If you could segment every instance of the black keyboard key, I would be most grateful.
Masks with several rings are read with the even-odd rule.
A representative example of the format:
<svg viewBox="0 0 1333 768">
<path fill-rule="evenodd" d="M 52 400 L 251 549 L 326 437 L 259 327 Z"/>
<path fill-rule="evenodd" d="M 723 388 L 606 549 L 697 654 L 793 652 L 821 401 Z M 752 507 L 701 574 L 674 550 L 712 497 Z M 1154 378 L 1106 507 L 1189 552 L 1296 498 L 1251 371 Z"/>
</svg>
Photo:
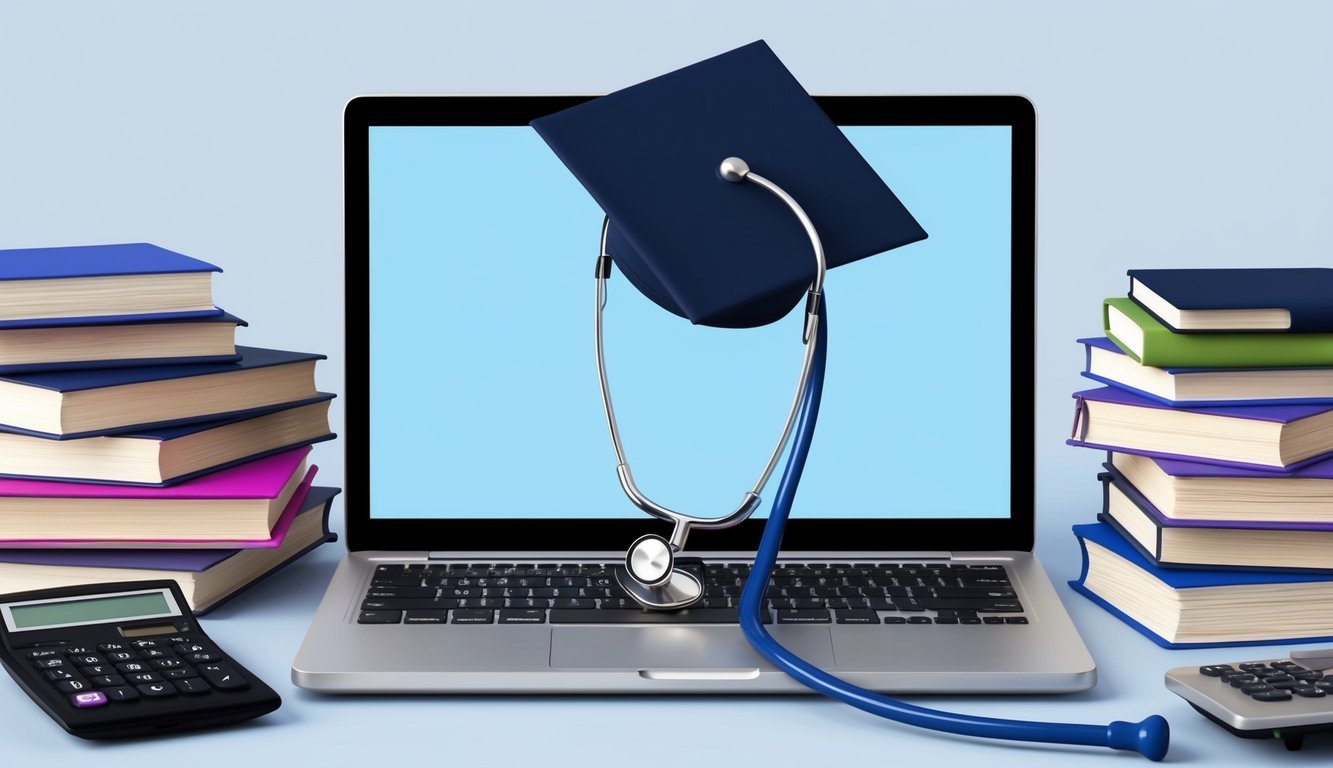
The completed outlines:
<svg viewBox="0 0 1333 768">
<path fill-rule="evenodd" d="M 821 608 L 817 609 L 786 609 L 777 611 L 777 623 L 826 624 L 831 623 L 831 617 L 828 610 Z"/>
<path fill-rule="evenodd" d="M 141 650 L 160 647 L 162 645 L 159 641 L 151 639 L 142 639 L 129 642 L 131 646 Z"/>
<path fill-rule="evenodd" d="M 1324 690 L 1313 686 L 1299 686 L 1291 690 L 1297 695 L 1308 698 L 1321 698 L 1327 695 Z"/>
<path fill-rule="evenodd" d="M 549 622 L 554 624 L 738 624 L 738 612 L 734 609 L 694 608 L 678 612 L 663 612 L 636 610 L 595 611 L 552 609 L 549 613 Z M 764 623 L 771 623 L 770 617 L 765 616 Z"/>
<path fill-rule="evenodd" d="M 1260 692 L 1276 690 L 1271 686 L 1263 682 L 1253 682 L 1251 683 L 1246 683 L 1240 687 L 1241 692 L 1250 695 Z"/>
<path fill-rule="evenodd" d="M 366 597 L 371 598 L 434 598 L 437 593 L 437 589 L 433 587 L 371 587 L 368 591 Z M 477 595 L 449 595 L 449 589 L 444 589 L 445 596 L 479 596 L 479 590 Z"/>
<path fill-rule="evenodd" d="M 59 658 L 62 654 L 62 649 L 58 648 L 45 648 L 27 651 L 24 657 L 30 660 L 35 660 L 53 658 Z"/>
<path fill-rule="evenodd" d="M 172 683 L 166 682 L 157 682 L 136 686 L 136 690 L 145 698 L 163 698 L 175 696 L 177 692 Z"/>
<path fill-rule="evenodd" d="M 91 678 L 92 684 L 99 688 L 104 688 L 120 686 L 124 686 L 126 682 L 124 677 L 117 675 L 104 675 Z"/>
<path fill-rule="evenodd" d="M 455 609 L 451 613 L 451 624 L 492 624 L 494 611 L 490 609 L 470 608 Z"/>
<path fill-rule="evenodd" d="M 185 660 L 194 664 L 204 663 L 220 661 L 223 657 L 222 653 L 202 651 L 200 652 L 185 654 Z"/>
<path fill-rule="evenodd" d="M 1263 663 L 1245 663 L 1237 665 L 1241 671 L 1258 674 L 1262 673 L 1269 669 L 1267 665 Z M 1199 671 L 1203 674 L 1210 676 L 1220 676 L 1220 672 L 1215 675 L 1202 671 L 1206 669 L 1215 669 L 1222 668 L 1224 672 L 1232 668 L 1228 665 L 1215 665 L 1208 667 L 1204 667 Z"/>
<path fill-rule="evenodd" d="M 1268 691 L 1262 691 L 1252 694 L 1252 699 L 1263 702 L 1271 702 L 1288 701 L 1292 699 L 1292 694 L 1284 690 L 1272 690 Z"/>
<path fill-rule="evenodd" d="M 401 622 L 403 612 L 400 610 L 362 610 L 358 617 L 357 624 L 397 624 Z"/>
<path fill-rule="evenodd" d="M 1004 617 L 996 616 L 987 616 L 982 619 L 983 623 L 989 625 L 1002 624 L 1006 623 Z"/>
<path fill-rule="evenodd" d="M 139 693 L 134 687 L 122 686 L 107 688 L 103 690 L 109 701 L 116 702 L 126 702 L 137 701 L 140 697 Z"/>
<path fill-rule="evenodd" d="M 120 652 L 128 651 L 128 646 L 123 643 L 115 642 L 113 643 L 103 643 L 98 646 L 98 650 L 103 653 Z"/>
<path fill-rule="evenodd" d="M 981 619 L 977 617 L 968 617 L 964 616 L 959 618 L 958 620 L 960 624 L 969 625 L 978 625 L 982 623 Z"/>
<path fill-rule="evenodd" d="M 211 690 L 209 686 L 203 679 L 197 678 L 188 678 L 174 681 L 173 684 L 178 691 L 182 694 L 189 695 L 197 695 L 206 694 Z"/>
<path fill-rule="evenodd" d="M 1010 616 L 1005 618 L 1006 624 L 1017 625 L 1025 625 L 1029 623 L 1028 617 L 1023 616 Z"/>
<path fill-rule="evenodd" d="M 184 667 L 179 669 L 165 670 L 160 673 L 163 678 L 167 680 L 175 680 L 199 676 L 192 668 Z"/>
<path fill-rule="evenodd" d="M 58 682 L 56 686 L 62 693 L 72 694 L 87 691 L 92 688 L 91 684 L 85 681 L 74 679 L 76 680 L 66 680 Z"/>
<path fill-rule="evenodd" d="M 453 599 L 441 600 L 417 599 L 391 599 L 387 598 L 373 599 L 364 599 L 360 606 L 362 610 L 372 611 L 415 610 L 446 610 L 451 608 L 458 607 L 458 601 Z"/>
<path fill-rule="evenodd" d="M 180 659 L 168 658 L 166 659 L 156 659 L 149 662 L 149 666 L 158 671 L 181 668 L 185 665 Z"/>
<path fill-rule="evenodd" d="M 907 624 L 909 620 L 905 617 L 899 616 L 888 616 L 883 619 L 883 624 Z"/>
<path fill-rule="evenodd" d="M 160 648 L 153 648 L 140 651 L 140 657 L 144 659 L 150 660 L 168 658 L 173 655 L 170 651 Z"/>
<path fill-rule="evenodd" d="M 146 662 L 130 661 L 132 662 L 122 662 L 115 665 L 116 671 L 122 674 L 147 672 L 152 670 Z"/>
<path fill-rule="evenodd" d="M 199 665 L 198 670 L 202 677 L 215 688 L 222 690 L 235 690 L 249 687 L 248 681 L 226 662 Z"/>
<path fill-rule="evenodd" d="M 75 675 L 67 670 L 55 669 L 53 670 L 47 670 L 43 672 L 43 676 L 50 681 L 58 681 L 75 679 Z"/>
<path fill-rule="evenodd" d="M 442 624 L 447 622 L 448 614 L 448 610 L 419 610 L 415 611 L 405 611 L 403 624 Z"/>
<path fill-rule="evenodd" d="M 955 625 L 959 624 L 959 619 L 953 617 L 937 616 L 934 620 L 934 624 L 948 624 Z"/>
<path fill-rule="evenodd" d="M 119 651 L 117 652 L 109 652 L 105 653 L 105 657 L 108 661 L 113 663 L 127 661 L 135 660 L 139 657 L 135 653 L 127 651 Z"/>
<path fill-rule="evenodd" d="M 881 620 L 876 612 L 871 610 L 836 610 L 834 614 L 836 622 L 840 624 L 880 624 Z"/>
<path fill-rule="evenodd" d="M 44 670 L 64 668 L 66 664 L 65 660 L 60 658 L 42 658 L 34 661 L 33 666 L 40 670 Z"/>
<path fill-rule="evenodd" d="M 541 624 L 546 622 L 546 612 L 541 609 L 503 609 L 498 611 L 498 624 Z"/>
<path fill-rule="evenodd" d="M 1315 681 L 1323 679 L 1324 676 L 1322 672 L 1317 670 L 1300 669 L 1290 671 L 1289 674 L 1297 680 L 1302 681 Z"/>
<path fill-rule="evenodd" d="M 579 610 L 596 609 L 596 600 L 591 598 L 560 598 L 554 600 L 551 607 L 555 608 Z"/>
<path fill-rule="evenodd" d="M 912 616 L 907 619 L 907 624 L 920 625 L 933 624 L 931 617 L 921 616 Z"/>
<path fill-rule="evenodd" d="M 140 673 L 131 673 L 124 675 L 130 684 L 137 685 L 148 683 L 161 682 L 164 678 L 155 673 L 146 672 Z"/>
</svg>

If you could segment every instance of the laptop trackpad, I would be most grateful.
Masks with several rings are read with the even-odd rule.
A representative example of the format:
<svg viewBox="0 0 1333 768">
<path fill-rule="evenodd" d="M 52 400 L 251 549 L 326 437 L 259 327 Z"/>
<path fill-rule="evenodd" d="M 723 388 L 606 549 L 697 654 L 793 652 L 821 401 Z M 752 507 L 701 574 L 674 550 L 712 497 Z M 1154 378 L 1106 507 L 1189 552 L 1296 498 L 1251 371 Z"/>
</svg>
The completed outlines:
<svg viewBox="0 0 1333 768">
<path fill-rule="evenodd" d="M 737 627 L 678 626 L 628 627 L 556 627 L 552 633 L 551 664 L 552 668 L 585 668 L 653 670 L 689 669 L 774 669 L 754 651 Z M 771 628 L 773 636 L 799 656 L 820 667 L 830 668 L 834 665 L 831 637 L 827 627 L 797 626 L 778 626 Z"/>
</svg>

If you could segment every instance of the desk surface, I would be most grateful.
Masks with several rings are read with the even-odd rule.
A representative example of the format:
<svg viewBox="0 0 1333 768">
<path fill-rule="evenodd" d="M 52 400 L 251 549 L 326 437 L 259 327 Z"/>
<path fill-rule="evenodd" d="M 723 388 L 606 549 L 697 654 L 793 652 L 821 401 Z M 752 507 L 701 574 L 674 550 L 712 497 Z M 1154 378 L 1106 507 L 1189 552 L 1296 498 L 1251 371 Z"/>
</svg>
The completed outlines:
<svg viewBox="0 0 1333 768">
<path fill-rule="evenodd" d="M 753 764 L 778 766 L 916 761 L 931 765 L 979 765 L 1068 766 L 1071 761 L 1116 760 L 1117 765 L 1147 765 L 1132 755 L 1101 750 L 984 742 L 921 731 L 880 720 L 837 703 L 814 697 L 525 697 L 319 696 L 293 687 L 288 668 L 342 548 L 337 543 L 324 548 L 202 619 L 208 634 L 283 695 L 283 708 L 249 724 L 229 729 L 126 743 L 91 743 L 67 736 L 11 682 L 0 682 L 0 734 L 6 766 L 85 764 L 101 767 L 155 765 L 232 766 L 247 754 L 263 754 L 267 766 L 288 759 L 314 765 L 428 758 L 456 765 L 613 765 L 643 749 L 657 722 L 684 724 L 692 733 L 675 744 L 662 743 L 653 765 L 667 758 L 689 765 Z M 1162 686 L 1163 673 L 1170 667 L 1283 655 L 1276 647 L 1166 652 L 1071 591 L 1065 582 L 1077 573 L 1077 552 L 1066 524 L 1051 524 L 1040 529 L 1038 551 L 1100 666 L 1100 682 L 1092 691 L 1070 696 L 914 697 L 926 705 L 986 715 L 1101 723 L 1162 713 L 1171 723 L 1174 736 L 1168 762 L 1204 765 L 1249 765 L 1263 760 L 1326 764 L 1333 754 L 1333 736 L 1312 737 L 1300 753 L 1287 753 L 1280 743 L 1236 739 L 1208 722 Z"/>
</svg>

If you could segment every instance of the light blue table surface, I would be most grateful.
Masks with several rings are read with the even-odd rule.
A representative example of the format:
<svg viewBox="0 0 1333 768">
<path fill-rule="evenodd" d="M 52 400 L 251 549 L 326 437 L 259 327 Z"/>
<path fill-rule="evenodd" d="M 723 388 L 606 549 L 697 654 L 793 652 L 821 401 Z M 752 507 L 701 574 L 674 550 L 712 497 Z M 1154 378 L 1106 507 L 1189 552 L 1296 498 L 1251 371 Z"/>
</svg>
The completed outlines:
<svg viewBox="0 0 1333 768">
<path fill-rule="evenodd" d="M 956 738 L 881 721 L 840 704 L 813 697 L 531 697 L 321 696 L 298 689 L 289 682 L 289 666 L 343 546 L 333 543 L 202 619 L 206 631 L 226 650 L 275 688 L 285 700 L 279 711 L 240 727 L 126 743 L 87 743 L 66 735 L 12 683 L 0 683 L 0 763 L 6 766 L 95 765 L 100 767 L 157 765 L 232 766 L 249 759 L 257 765 L 332 765 L 430 762 L 448 765 L 616 765 L 636 755 L 656 766 L 671 758 L 685 765 L 770 764 L 775 766 L 868 764 L 1065 766 L 1075 762 L 1126 765 L 1147 764 L 1132 754 L 1097 749 L 1023 745 Z M 1038 551 L 1098 663 L 1100 680 L 1092 691 L 1070 696 L 914 697 L 918 703 L 991 716 L 1053 719 L 1100 723 L 1161 713 L 1172 723 L 1171 764 L 1254 765 L 1258 760 L 1296 764 L 1326 763 L 1333 755 L 1333 735 L 1312 737 L 1301 752 L 1288 754 L 1279 742 L 1238 740 L 1205 720 L 1161 685 L 1164 671 L 1171 667 L 1284 655 L 1277 647 L 1166 652 L 1071 591 L 1065 583 L 1078 568 L 1077 547 L 1065 523 L 1039 525 Z"/>
</svg>

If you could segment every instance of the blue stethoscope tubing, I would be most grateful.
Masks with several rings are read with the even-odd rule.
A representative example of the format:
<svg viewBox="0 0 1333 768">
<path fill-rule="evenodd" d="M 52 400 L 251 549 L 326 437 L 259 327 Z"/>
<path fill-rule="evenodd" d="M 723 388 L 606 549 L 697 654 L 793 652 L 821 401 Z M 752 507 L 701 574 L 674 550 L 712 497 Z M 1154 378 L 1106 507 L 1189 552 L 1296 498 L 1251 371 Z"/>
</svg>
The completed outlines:
<svg viewBox="0 0 1333 768">
<path fill-rule="evenodd" d="M 750 574 L 743 589 L 739 606 L 740 627 L 755 650 L 784 672 L 811 689 L 872 714 L 909 725 L 968 736 L 1024 741 L 1100 746 L 1137 752 L 1154 761 L 1162 760 L 1169 746 L 1169 725 L 1162 715 L 1153 715 L 1137 723 L 1116 721 L 1106 725 L 1049 723 L 962 715 L 912 705 L 859 687 L 820 670 L 784 648 L 768 631 L 762 622 L 766 589 L 779 553 L 785 527 L 811 445 L 820 406 L 826 358 L 827 323 L 824 300 L 819 309 L 817 349 L 788 457 Z"/>
</svg>

